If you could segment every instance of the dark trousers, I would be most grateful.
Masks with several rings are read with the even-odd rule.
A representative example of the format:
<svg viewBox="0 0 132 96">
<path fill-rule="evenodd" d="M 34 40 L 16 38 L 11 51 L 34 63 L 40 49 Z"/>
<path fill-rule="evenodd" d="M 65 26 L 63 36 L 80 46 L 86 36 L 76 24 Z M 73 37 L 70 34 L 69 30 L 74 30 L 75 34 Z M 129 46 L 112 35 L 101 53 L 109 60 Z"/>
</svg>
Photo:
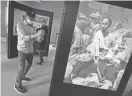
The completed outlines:
<svg viewBox="0 0 132 96">
<path fill-rule="evenodd" d="M 45 51 L 45 48 L 46 44 L 45 46 L 46 42 L 45 37 L 44 40 L 42 42 L 38 43 L 38 48 L 37 49 L 39 53 L 39 58 L 40 62 L 41 62 L 45 61 L 43 59 Z"/>
<path fill-rule="evenodd" d="M 41 62 L 45 61 L 43 59 L 44 55 L 44 51 L 43 50 L 39 50 L 39 58 L 40 62 Z"/>
<path fill-rule="evenodd" d="M 37 46 L 38 42 L 36 41 L 34 41 L 33 46 L 34 51 L 34 55 L 37 55 L 37 48 L 38 44 Z"/>
<path fill-rule="evenodd" d="M 19 63 L 18 68 L 18 72 L 16 80 L 16 84 L 14 85 L 19 86 L 23 85 L 22 84 L 22 80 L 24 76 L 25 78 L 25 76 L 29 70 L 32 64 L 33 58 L 33 53 L 27 54 L 26 54 L 22 52 L 18 51 L 18 57 Z M 28 63 L 25 63 L 26 59 Z"/>
</svg>

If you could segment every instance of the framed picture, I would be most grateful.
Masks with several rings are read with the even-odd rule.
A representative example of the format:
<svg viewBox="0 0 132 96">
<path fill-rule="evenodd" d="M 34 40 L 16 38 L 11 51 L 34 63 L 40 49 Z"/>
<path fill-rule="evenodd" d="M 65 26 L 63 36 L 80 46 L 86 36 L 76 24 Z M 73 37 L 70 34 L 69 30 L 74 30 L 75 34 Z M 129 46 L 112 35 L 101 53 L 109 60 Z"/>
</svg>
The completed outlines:
<svg viewBox="0 0 132 96">
<path fill-rule="evenodd" d="M 50 94 L 50 96 L 89 96 L 87 95 L 94 96 L 120 96 L 122 95 L 130 76 L 132 72 L 131 67 L 132 69 L 132 59 L 131 55 L 132 51 L 132 28 L 131 30 L 132 16 L 131 18 L 132 13 L 131 6 L 132 2 L 126 2 L 120 1 L 116 2 L 108 1 L 97 2 L 93 1 L 68 1 L 64 3 L 66 7 L 64 11 L 65 15 L 64 16 L 63 24 L 60 37 L 59 36 L 59 41 L 56 55 L 52 80 Z"/>
</svg>

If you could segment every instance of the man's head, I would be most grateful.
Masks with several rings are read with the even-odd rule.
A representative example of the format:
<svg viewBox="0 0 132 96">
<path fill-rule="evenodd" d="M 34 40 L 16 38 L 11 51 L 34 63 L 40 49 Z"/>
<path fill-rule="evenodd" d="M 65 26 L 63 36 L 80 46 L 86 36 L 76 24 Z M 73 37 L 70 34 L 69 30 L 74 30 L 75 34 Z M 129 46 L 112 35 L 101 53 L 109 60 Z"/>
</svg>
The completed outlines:
<svg viewBox="0 0 132 96">
<path fill-rule="evenodd" d="M 102 28 L 107 30 L 112 24 L 112 22 L 110 18 L 106 17 L 102 20 L 101 26 Z"/>
<path fill-rule="evenodd" d="M 79 19 L 76 21 L 76 25 L 82 32 L 83 33 L 86 27 L 89 26 L 89 22 L 87 20 L 83 19 Z"/>
<path fill-rule="evenodd" d="M 77 20 L 84 19 L 82 20 L 88 21 L 88 18 L 86 17 L 87 16 L 81 13 L 79 13 L 77 17 Z"/>
<path fill-rule="evenodd" d="M 26 24 L 33 25 L 33 23 L 35 19 L 36 15 L 35 12 L 31 11 L 27 11 L 29 12 L 26 12 L 25 19 L 24 20 L 28 23 Z"/>
<path fill-rule="evenodd" d="M 47 25 L 47 20 L 44 19 L 41 23 L 43 24 L 41 25 Z"/>
</svg>

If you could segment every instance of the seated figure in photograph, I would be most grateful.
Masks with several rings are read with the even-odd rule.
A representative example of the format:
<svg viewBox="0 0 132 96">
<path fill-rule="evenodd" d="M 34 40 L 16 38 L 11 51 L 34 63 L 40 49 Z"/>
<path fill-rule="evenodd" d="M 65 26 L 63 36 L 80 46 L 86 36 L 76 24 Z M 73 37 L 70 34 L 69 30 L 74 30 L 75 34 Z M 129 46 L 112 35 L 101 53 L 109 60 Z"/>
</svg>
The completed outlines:
<svg viewBox="0 0 132 96">
<path fill-rule="evenodd" d="M 44 35 L 37 38 L 36 40 L 38 43 L 37 50 L 39 53 L 39 62 L 37 62 L 38 65 L 42 65 L 44 63 L 44 59 L 43 59 L 45 51 L 45 48 L 48 34 L 47 36 L 48 32 L 48 29 L 47 22 L 48 21 L 44 20 L 40 23 L 42 23 L 38 29 L 35 30 L 38 32 L 39 32 L 39 31 L 44 33 Z"/>
<path fill-rule="evenodd" d="M 22 80 L 29 81 L 32 79 L 28 78 L 25 76 L 31 67 L 32 66 L 33 56 L 33 43 L 35 39 L 36 41 L 36 38 L 43 36 L 43 32 L 40 32 L 40 30 L 37 34 L 35 28 L 33 27 L 33 23 L 35 19 L 36 15 L 34 12 L 30 11 L 29 11 L 25 13 L 27 14 L 24 16 L 23 21 L 22 21 L 17 24 L 17 30 L 18 42 L 17 46 L 18 54 L 18 60 L 19 64 L 18 71 L 16 79 L 16 83 L 15 84 L 14 89 L 20 93 L 24 93 L 28 91 L 22 86 Z M 28 63 L 24 62 L 27 60 Z"/>
</svg>

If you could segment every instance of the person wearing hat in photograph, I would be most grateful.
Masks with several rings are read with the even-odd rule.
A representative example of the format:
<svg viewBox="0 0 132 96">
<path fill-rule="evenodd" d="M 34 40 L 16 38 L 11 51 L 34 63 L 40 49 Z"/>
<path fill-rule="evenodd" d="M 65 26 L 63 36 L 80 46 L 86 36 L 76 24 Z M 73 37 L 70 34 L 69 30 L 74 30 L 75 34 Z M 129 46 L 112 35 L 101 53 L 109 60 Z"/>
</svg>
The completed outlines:
<svg viewBox="0 0 132 96">
<path fill-rule="evenodd" d="M 94 13 L 92 13 L 90 14 L 90 18 L 91 26 L 94 27 L 94 25 L 99 24 L 99 23 L 102 18 L 101 14 L 98 12 Z"/>
<path fill-rule="evenodd" d="M 90 38 L 89 45 L 91 43 L 94 36 L 97 31 L 101 29 L 101 25 L 100 22 L 102 18 L 102 17 L 99 12 L 95 12 L 97 13 L 91 13 L 90 16 L 90 20 L 91 26 L 93 30 L 93 31 Z"/>
<path fill-rule="evenodd" d="M 35 12 L 34 12 L 30 10 L 31 11 L 26 12 L 26 15 L 24 16 L 23 21 L 19 22 L 17 25 L 17 30 L 18 42 L 17 46 L 18 54 L 18 60 L 19 64 L 18 67 L 18 71 L 15 84 L 14 88 L 17 92 L 21 93 L 25 93 L 27 92 L 27 88 L 26 90 L 22 85 L 22 80 L 29 81 L 32 79 L 25 77 L 25 76 L 29 70 L 32 64 L 33 58 L 33 41 L 38 37 L 44 34 L 41 31 L 37 33 L 36 32 L 35 28 L 33 27 L 33 23 L 35 19 L 36 15 Z M 24 62 L 27 60 L 27 63 Z"/>
<path fill-rule="evenodd" d="M 48 21 L 44 20 L 40 23 L 43 23 L 39 26 L 41 27 L 35 30 L 38 32 L 41 31 L 45 34 L 44 35 L 37 38 L 36 40 L 38 43 L 37 49 L 39 53 L 39 62 L 38 62 L 35 64 L 42 65 L 44 62 L 44 58 L 43 60 L 45 49 L 46 44 L 48 33 L 48 29 L 47 22 Z"/>
</svg>

